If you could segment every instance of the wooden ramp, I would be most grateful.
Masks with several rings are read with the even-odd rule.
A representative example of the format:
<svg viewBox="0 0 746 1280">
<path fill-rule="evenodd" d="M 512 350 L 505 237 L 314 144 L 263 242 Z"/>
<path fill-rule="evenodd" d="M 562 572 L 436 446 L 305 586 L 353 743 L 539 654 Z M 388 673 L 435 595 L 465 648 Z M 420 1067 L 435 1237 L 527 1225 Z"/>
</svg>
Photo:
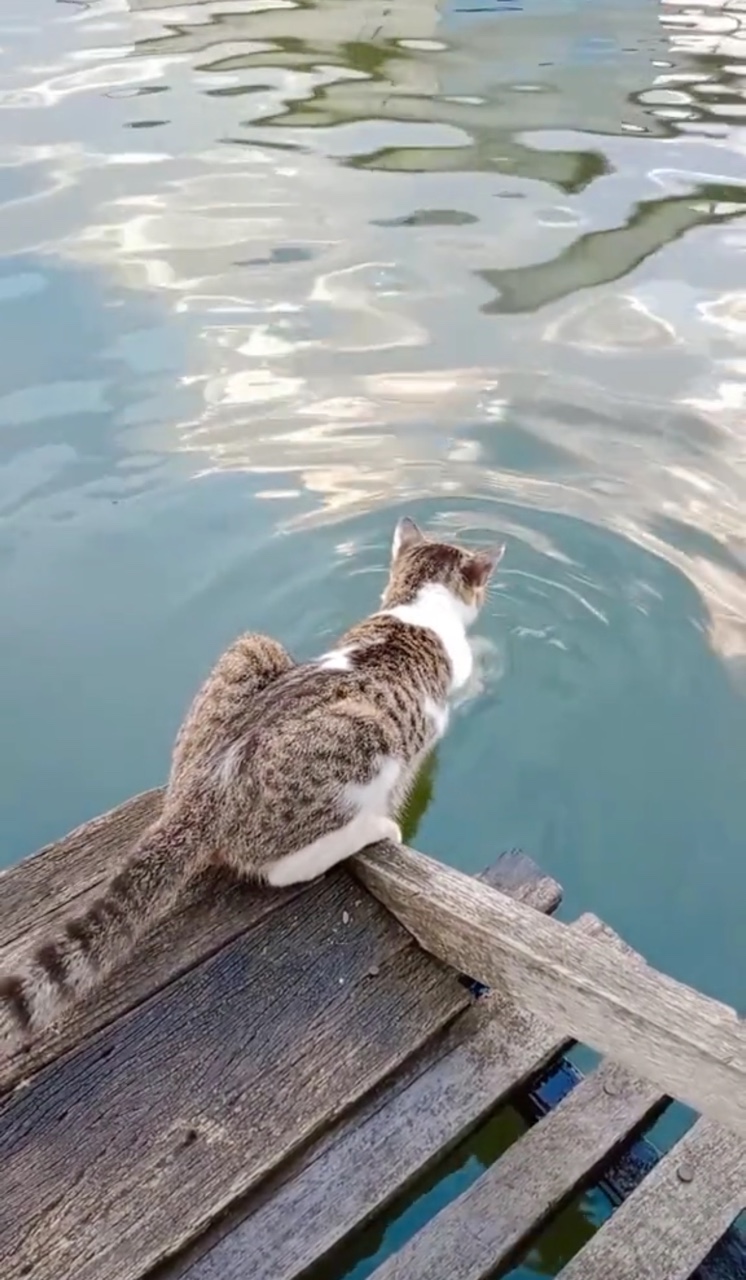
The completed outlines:
<svg viewBox="0 0 746 1280">
<path fill-rule="evenodd" d="M 622 1189 L 632 1193 L 561 1274 L 567 1280 L 746 1280 L 746 1247 L 733 1222 L 746 1204 L 746 1027 L 733 1011 L 655 973 L 592 916 L 566 926 L 548 918 L 560 899 L 559 887 L 522 855 L 507 855 L 477 881 L 409 851 L 383 847 L 313 885 L 290 891 L 262 891 L 213 876 L 197 883 L 171 918 L 63 1029 L 0 1065 L 0 1271 L 1 1280 L 139 1280 L 153 1274 L 178 1280 L 299 1280 L 320 1262 L 325 1273 L 336 1251 L 509 1098 L 542 1095 L 536 1082 L 575 1037 L 610 1055 L 457 1198 L 375 1271 L 375 1280 L 477 1280 L 508 1266 L 578 1189 L 604 1177 L 619 1186 L 620 1155 L 673 1095 L 704 1114 L 670 1153 Z M 151 792 L 88 824 L 0 877 L 0 970 L 62 914 L 83 904 L 159 809 L 160 792 Z M 491 989 L 476 997 L 473 979 Z"/>
</svg>

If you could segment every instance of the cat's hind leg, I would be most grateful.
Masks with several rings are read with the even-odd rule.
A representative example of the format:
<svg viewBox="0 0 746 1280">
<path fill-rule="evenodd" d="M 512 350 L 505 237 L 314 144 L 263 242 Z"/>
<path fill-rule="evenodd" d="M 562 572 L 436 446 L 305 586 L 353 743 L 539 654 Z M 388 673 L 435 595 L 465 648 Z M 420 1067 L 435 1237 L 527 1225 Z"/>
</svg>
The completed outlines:
<svg viewBox="0 0 746 1280">
<path fill-rule="evenodd" d="M 338 863 L 359 852 L 369 845 L 385 840 L 401 843 L 401 832 L 397 823 L 390 817 L 362 811 L 343 826 L 328 833 L 302 848 L 271 863 L 263 870 L 269 884 L 279 887 L 310 880 L 322 874 Z"/>
</svg>

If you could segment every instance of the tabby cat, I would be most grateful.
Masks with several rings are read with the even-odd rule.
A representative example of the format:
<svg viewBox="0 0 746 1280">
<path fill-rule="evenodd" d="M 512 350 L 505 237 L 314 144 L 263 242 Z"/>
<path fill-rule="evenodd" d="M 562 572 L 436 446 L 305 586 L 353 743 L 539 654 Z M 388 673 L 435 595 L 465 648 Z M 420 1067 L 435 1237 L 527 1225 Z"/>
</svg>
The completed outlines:
<svg viewBox="0 0 746 1280">
<path fill-rule="evenodd" d="M 296 664 L 278 642 L 258 634 L 244 634 L 223 654 L 190 708 L 177 737 L 161 816 L 145 833 L 102 893 L 80 914 L 67 920 L 13 972 L 0 976 L 0 1042 L 27 1038 L 55 1020 L 131 952 L 139 937 L 170 908 L 187 881 L 210 863 L 226 865 L 239 875 L 281 886 L 311 879 L 378 840 L 402 840 L 396 817 L 423 759 L 447 728 L 449 696 L 467 682 L 473 665 L 467 630 L 482 605 L 490 577 L 504 551 L 474 552 L 426 537 L 411 519 L 402 518 L 395 529 L 390 570 L 380 609 L 344 633 L 336 648 L 313 661 Z"/>
</svg>

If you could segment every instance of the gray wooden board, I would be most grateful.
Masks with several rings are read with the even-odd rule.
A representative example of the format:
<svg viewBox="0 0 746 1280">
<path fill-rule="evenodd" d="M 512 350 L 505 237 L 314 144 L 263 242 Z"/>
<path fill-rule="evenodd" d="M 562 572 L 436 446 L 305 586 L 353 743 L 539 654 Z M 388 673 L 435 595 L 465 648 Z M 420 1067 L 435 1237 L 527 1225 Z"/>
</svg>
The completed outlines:
<svg viewBox="0 0 746 1280">
<path fill-rule="evenodd" d="M 656 1110 L 664 1106 L 664 1100 L 654 1087 L 636 1080 L 620 1067 L 605 1063 L 514 1144 L 459 1197 L 453 1201 L 374 1273 L 374 1280 L 427 1280 L 436 1275 L 448 1276 L 449 1280 L 480 1280 L 491 1275 L 582 1184 L 588 1182 L 613 1151 Z"/>
<path fill-rule="evenodd" d="M 513 849 L 499 855 L 495 862 L 485 869 L 476 877 L 479 881 L 544 914 L 552 914 L 562 900 L 561 886 L 535 863 L 532 858 L 519 849 Z"/>
<path fill-rule="evenodd" d="M 684 1136 L 560 1274 L 560 1280 L 670 1280 L 688 1280 L 746 1205 L 746 1140 L 729 1132 L 714 1122 L 702 1119 Z"/>
<path fill-rule="evenodd" d="M 0 1049 L 0 1095 L 70 1048 L 136 1005 L 298 894 L 314 891 L 303 885 L 280 891 L 240 882 L 230 875 L 208 872 L 187 888 L 170 914 L 139 944 L 133 956 L 64 1019 L 61 1026 L 37 1037 L 29 1049 L 12 1053 Z M 161 790 L 148 792 L 87 823 L 0 876 L 0 969 L 8 968 L 67 912 L 83 908 L 160 809 Z M 514 850 L 481 877 L 524 902 L 533 884 L 537 908 L 553 911 L 562 896 L 558 884 L 540 873 L 529 857 Z"/>
<path fill-rule="evenodd" d="M 102 883 L 135 840 L 161 812 L 163 789 L 155 789 L 136 796 L 117 807 L 80 826 L 63 838 L 47 846 L 0 873 L 0 944 L 11 944 L 73 905 L 79 897 Z"/>
<path fill-rule="evenodd" d="M 303 1274 L 311 1261 L 319 1261 L 473 1129 L 505 1095 L 541 1067 L 566 1044 L 566 1038 L 518 1010 L 504 997 L 489 997 L 471 1008 L 442 1036 L 433 1041 L 372 1100 L 343 1123 L 330 1141 L 316 1145 L 311 1154 L 289 1169 L 281 1186 L 193 1264 L 178 1259 L 168 1273 L 194 1280 L 244 1280 L 250 1265 L 252 1280 L 290 1280 Z M 483 877 L 538 910 L 554 910 L 560 894 L 554 881 L 540 874 L 530 859 L 516 853 L 502 856 Z M 602 927 L 589 916 L 579 926 L 590 934 Z"/>
<path fill-rule="evenodd" d="M 345 873 L 339 871 L 288 904 L 66 1057 L 43 1069 L 0 1108 L 0 1273 L 4 1280 L 138 1280 L 159 1260 L 177 1251 L 303 1143 L 336 1118 L 469 1004 L 465 986 L 418 950 L 397 923 Z"/>
<path fill-rule="evenodd" d="M 388 844 L 354 858 L 355 872 L 433 955 L 489 985 L 506 990 L 516 1003 L 562 1028 L 573 1036 L 655 1082 L 664 1091 L 746 1136 L 746 1021 L 739 1019 L 734 1010 L 641 963 L 618 955 L 605 939 L 579 939 L 565 925 L 530 911 L 526 906 L 420 854 Z"/>
<path fill-rule="evenodd" d="M 39 1036 L 28 1051 L 5 1055 L 0 1049 L 0 1094 L 97 1030 L 103 1027 L 297 895 L 314 891 L 303 885 L 282 891 L 241 883 L 226 874 L 207 873 L 186 889 L 173 911 L 138 946 L 132 957 L 65 1018 L 59 1031 L 51 1030 Z M 159 806 L 161 792 L 151 792 L 136 798 L 82 827 L 0 876 L 0 970 L 12 966 L 14 957 L 34 945 L 35 938 L 58 922 L 61 914 L 83 907 L 153 818 Z M 40 895 L 46 877 L 50 883 L 46 896 Z M 69 881 L 65 881 L 65 867 L 69 867 Z"/>
</svg>

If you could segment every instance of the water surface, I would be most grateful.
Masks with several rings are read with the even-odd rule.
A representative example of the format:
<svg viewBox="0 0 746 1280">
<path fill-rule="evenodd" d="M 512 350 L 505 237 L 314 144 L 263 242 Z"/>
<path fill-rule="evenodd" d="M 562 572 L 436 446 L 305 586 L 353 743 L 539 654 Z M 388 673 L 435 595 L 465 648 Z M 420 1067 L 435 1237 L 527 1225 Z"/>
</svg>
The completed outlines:
<svg viewBox="0 0 746 1280">
<path fill-rule="evenodd" d="M 415 836 L 420 847 L 471 872 L 519 844 L 564 884 L 566 917 L 594 909 L 660 967 L 726 1000 L 746 1005 L 746 663 L 746 223 L 746 16 L 739 0 L 655 4 L 650 0 L 304 0 L 128 0 L 4 0 L 0 29 L 0 701 L 3 753 L 0 792 L 3 861 L 9 862 L 165 775 L 170 741 L 187 699 L 221 648 L 244 626 L 272 630 L 300 654 L 311 654 L 378 600 L 393 522 L 405 510 L 445 535 L 509 543 L 504 571 L 479 628 L 486 652 L 483 694 L 463 707 L 440 753 L 429 805 Z M 554 1242 L 520 1274 L 553 1274 L 567 1245 L 560 1224 Z M 594 1208 L 585 1201 L 570 1234 L 576 1247 Z"/>
</svg>

